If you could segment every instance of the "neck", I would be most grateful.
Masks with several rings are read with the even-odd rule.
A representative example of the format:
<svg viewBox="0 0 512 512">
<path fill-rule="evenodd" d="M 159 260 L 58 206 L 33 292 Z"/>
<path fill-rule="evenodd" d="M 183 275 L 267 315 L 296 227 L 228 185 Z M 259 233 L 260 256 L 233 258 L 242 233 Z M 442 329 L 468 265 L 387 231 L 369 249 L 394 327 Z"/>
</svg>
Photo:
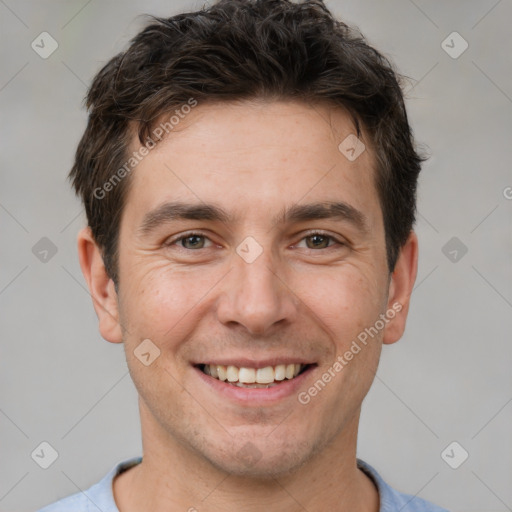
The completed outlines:
<svg viewBox="0 0 512 512">
<path fill-rule="evenodd" d="M 144 453 L 142 462 L 115 479 L 113 487 L 115 499 L 120 512 L 147 512 L 199 511 L 203 512 L 228 511 L 260 512 L 266 508 L 288 512 L 329 510 L 359 512 L 379 512 L 379 499 L 377 490 L 370 478 L 357 468 L 356 461 L 357 430 L 359 419 L 359 413 L 350 424 L 325 447 L 292 473 L 255 479 L 247 476 L 232 475 L 214 466 L 200 454 L 183 445 L 141 415 Z"/>
</svg>

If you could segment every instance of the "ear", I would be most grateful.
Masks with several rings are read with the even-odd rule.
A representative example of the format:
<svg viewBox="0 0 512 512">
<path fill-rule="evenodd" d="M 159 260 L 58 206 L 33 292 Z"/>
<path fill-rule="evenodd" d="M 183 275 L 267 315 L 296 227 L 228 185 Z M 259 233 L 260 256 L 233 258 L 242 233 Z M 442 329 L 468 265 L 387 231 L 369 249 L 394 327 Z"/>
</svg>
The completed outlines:
<svg viewBox="0 0 512 512">
<path fill-rule="evenodd" d="M 119 316 L 117 294 L 113 281 L 108 275 L 105 268 L 101 252 L 93 236 L 90 228 L 86 227 L 79 232 L 78 237 L 78 252 L 81 269 L 88 286 L 90 294 L 93 300 L 93 305 L 99 321 L 99 329 L 102 336 L 105 340 L 114 343 L 118 343 L 122 342 L 122 332 L 119 320 Z"/>
<path fill-rule="evenodd" d="M 391 276 L 388 297 L 387 311 L 395 311 L 395 315 L 386 326 L 384 333 L 383 340 L 383 344 L 391 344 L 399 340 L 402 336 L 405 329 L 407 315 L 408 313 L 411 293 L 416 279 L 418 259 L 418 241 L 415 232 L 411 231 L 405 244 L 401 249 L 393 272 Z"/>
</svg>

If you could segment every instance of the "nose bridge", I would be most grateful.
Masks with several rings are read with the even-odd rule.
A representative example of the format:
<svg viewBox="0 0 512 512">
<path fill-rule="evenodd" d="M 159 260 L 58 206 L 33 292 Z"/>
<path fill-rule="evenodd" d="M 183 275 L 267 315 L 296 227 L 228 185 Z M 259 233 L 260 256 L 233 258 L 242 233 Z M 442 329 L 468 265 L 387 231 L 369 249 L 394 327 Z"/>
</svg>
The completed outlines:
<svg viewBox="0 0 512 512">
<path fill-rule="evenodd" d="M 218 307 L 219 320 L 224 323 L 235 322 L 244 326 L 248 331 L 261 334 L 277 323 L 286 319 L 290 320 L 296 309 L 290 292 L 282 281 L 283 277 L 279 277 L 279 262 L 272 253 L 271 248 L 264 248 L 253 239 L 246 239 L 237 247 L 236 252 L 233 256 L 233 269 L 230 273 L 229 281 L 225 283 L 225 292 Z"/>
</svg>

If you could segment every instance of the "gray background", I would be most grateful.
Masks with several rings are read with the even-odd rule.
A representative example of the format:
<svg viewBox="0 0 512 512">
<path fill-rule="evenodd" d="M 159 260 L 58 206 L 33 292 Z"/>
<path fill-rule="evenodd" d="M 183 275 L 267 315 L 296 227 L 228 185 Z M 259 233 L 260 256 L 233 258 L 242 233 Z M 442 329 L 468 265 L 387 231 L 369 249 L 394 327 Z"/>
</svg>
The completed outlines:
<svg viewBox="0 0 512 512">
<path fill-rule="evenodd" d="M 363 408 L 358 455 L 376 467 L 391 485 L 458 511 L 512 511 L 512 342 L 512 223 L 512 152 L 512 3 L 508 1 L 332 0 L 327 5 L 341 18 L 359 27 L 370 41 L 395 61 L 400 71 L 413 79 L 406 88 L 409 113 L 418 140 L 427 145 L 432 156 L 421 174 L 417 231 L 420 239 L 420 266 L 406 334 L 398 344 L 384 348 L 378 375 Z M 65 178 L 87 117 L 80 105 L 88 84 L 101 65 L 121 49 L 143 24 L 142 13 L 168 15 L 201 7 L 201 1 L 28 1 L 0 0 L 1 53 L 0 86 L 0 221 L 1 225 L 0 304 L 1 328 L 0 384 L 0 511 L 28 511 L 91 485 L 119 461 L 141 452 L 136 393 L 128 375 L 122 347 L 104 342 L 98 334 L 96 318 L 77 261 L 75 237 L 85 220 Z M 43 30 L 49 32 L 60 46 L 48 59 L 41 59 L 30 44 Z M 59 453 L 58 459 L 45 471 L 30 456 L 42 441 L 48 441 Z M 450 468 L 440 454 L 454 440 L 470 454 L 458 469 Z M 455 30 L 469 43 L 469 48 L 455 60 L 440 45 Z M 57 247 L 57 253 L 42 262 L 31 249 L 44 236 Z M 453 51 L 460 49 L 460 40 L 447 40 Z M 461 448 L 455 449 L 450 460 L 460 460 Z M 453 236 L 457 245 L 442 249 Z"/>
</svg>

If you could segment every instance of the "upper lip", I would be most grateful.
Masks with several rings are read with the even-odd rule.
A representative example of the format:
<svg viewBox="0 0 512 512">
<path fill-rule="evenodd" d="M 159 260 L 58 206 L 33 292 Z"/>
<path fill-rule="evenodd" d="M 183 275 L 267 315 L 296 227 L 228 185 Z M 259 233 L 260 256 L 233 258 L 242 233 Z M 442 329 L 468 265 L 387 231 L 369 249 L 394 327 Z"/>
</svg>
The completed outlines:
<svg viewBox="0 0 512 512">
<path fill-rule="evenodd" d="M 240 368 L 253 368 L 257 369 L 272 366 L 294 364 L 299 364 L 306 365 L 315 364 L 313 361 L 299 357 L 289 356 L 291 357 L 276 357 L 258 360 L 246 358 L 223 358 L 207 359 L 200 362 L 194 363 L 194 365 L 211 365 L 234 366 Z"/>
</svg>

